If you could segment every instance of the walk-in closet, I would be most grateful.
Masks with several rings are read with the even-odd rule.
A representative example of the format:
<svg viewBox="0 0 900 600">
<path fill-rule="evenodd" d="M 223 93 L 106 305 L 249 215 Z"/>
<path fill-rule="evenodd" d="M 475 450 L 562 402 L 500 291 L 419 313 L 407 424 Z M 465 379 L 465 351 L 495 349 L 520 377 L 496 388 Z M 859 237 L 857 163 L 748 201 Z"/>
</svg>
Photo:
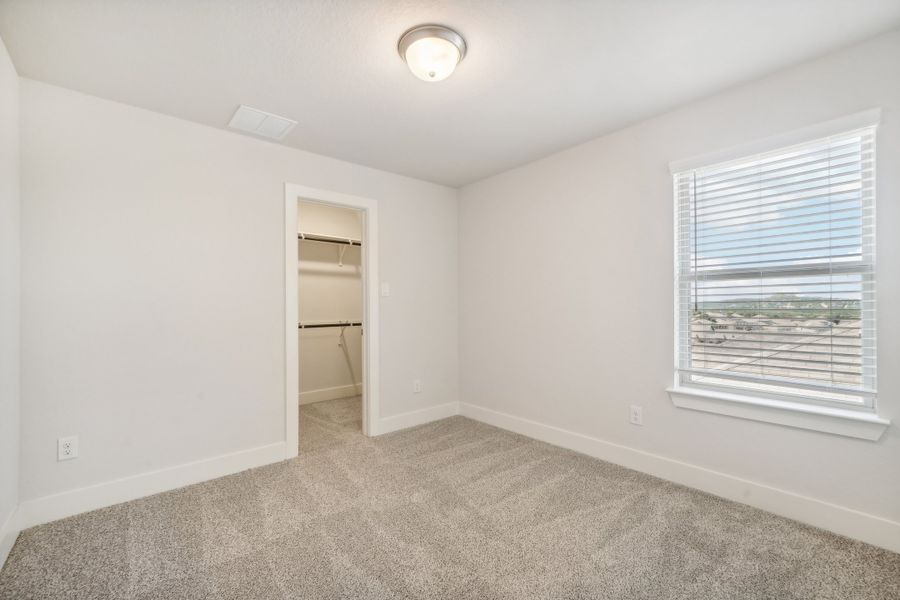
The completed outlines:
<svg viewBox="0 0 900 600">
<path fill-rule="evenodd" d="M 298 298 L 300 451 L 311 450 L 331 444 L 346 436 L 361 435 L 363 378 L 362 347 L 363 324 L 362 213 L 357 210 L 301 200 L 298 204 Z"/>
</svg>

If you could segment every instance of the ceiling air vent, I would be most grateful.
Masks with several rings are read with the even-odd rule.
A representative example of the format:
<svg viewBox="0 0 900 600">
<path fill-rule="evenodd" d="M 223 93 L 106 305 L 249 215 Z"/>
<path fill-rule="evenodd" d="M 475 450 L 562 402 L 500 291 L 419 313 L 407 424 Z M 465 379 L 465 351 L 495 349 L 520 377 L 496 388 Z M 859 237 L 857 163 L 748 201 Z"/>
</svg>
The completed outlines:
<svg viewBox="0 0 900 600">
<path fill-rule="evenodd" d="M 295 121 L 250 107 L 241 104 L 229 123 L 229 127 L 256 135 L 281 141 L 297 123 Z"/>
</svg>

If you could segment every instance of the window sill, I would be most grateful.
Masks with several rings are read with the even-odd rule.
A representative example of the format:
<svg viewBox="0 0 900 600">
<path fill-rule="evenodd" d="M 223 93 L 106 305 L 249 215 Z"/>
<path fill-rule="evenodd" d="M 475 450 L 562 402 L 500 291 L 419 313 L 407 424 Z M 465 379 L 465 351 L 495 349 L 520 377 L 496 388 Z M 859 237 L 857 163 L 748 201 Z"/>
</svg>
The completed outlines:
<svg viewBox="0 0 900 600">
<path fill-rule="evenodd" d="M 873 413 L 840 408 L 811 405 L 779 400 L 761 398 L 732 393 L 685 386 L 676 386 L 666 389 L 670 397 L 676 407 L 784 425 L 874 441 L 878 440 L 890 424 L 889 420 L 880 417 Z"/>
</svg>

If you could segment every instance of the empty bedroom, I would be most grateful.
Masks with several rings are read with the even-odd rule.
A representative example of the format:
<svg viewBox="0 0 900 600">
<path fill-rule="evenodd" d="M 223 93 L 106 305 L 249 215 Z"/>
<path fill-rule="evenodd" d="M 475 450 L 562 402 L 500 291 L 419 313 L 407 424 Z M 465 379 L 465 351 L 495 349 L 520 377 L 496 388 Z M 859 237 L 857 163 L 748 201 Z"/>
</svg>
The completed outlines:
<svg viewBox="0 0 900 600">
<path fill-rule="evenodd" d="M 900 600 L 900 12 L 898 0 L 0 0 L 0 600 L 315 600 L 320 599 L 577 600 Z"/>
</svg>

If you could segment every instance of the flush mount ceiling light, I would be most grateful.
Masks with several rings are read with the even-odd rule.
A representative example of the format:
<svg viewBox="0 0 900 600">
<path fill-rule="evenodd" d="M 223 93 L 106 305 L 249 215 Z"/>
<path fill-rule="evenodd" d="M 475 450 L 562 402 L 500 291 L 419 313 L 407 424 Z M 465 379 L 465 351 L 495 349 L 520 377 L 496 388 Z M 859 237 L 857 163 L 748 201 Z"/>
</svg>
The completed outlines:
<svg viewBox="0 0 900 600">
<path fill-rule="evenodd" d="M 466 43 L 460 34 L 446 27 L 435 25 L 420 25 L 409 30 L 401 36 L 398 45 L 399 54 L 405 61 L 414 75 L 422 80 L 432 82 L 440 81 L 449 77 L 466 54 Z"/>
</svg>

